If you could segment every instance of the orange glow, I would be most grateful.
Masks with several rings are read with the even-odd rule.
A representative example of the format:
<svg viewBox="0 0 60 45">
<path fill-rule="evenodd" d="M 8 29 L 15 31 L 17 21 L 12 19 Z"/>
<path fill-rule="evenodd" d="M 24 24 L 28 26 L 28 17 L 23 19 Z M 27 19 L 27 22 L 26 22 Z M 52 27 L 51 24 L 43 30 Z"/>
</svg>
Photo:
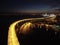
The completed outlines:
<svg viewBox="0 0 60 45">
<path fill-rule="evenodd" d="M 25 34 L 30 30 L 30 26 L 33 24 L 29 22 L 24 24 L 23 24 L 20 29 L 21 33 Z"/>
</svg>

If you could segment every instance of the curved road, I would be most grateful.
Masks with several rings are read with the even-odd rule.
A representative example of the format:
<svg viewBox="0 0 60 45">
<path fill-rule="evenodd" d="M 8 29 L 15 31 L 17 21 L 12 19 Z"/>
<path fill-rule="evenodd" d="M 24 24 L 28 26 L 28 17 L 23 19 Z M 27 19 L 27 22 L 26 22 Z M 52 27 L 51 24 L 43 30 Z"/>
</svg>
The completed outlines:
<svg viewBox="0 0 60 45">
<path fill-rule="evenodd" d="M 17 37 L 15 30 L 16 23 L 17 24 L 20 22 L 27 21 L 36 20 L 40 19 L 40 20 L 45 18 L 30 18 L 28 19 L 19 20 L 11 24 L 9 28 L 8 35 L 8 41 L 7 45 L 20 45 L 20 44 Z M 56 25 L 54 28 L 54 25 L 48 25 L 50 26 L 55 29 L 56 29 Z M 26 24 L 26 27 L 30 25 L 30 24 L 29 22 L 27 26 Z M 25 31 L 27 29 L 23 26 L 25 25 L 21 26 L 24 27 Z M 47 25 L 46 24 L 46 26 L 47 26 Z M 21 29 L 22 29 L 22 28 L 21 27 Z"/>
<path fill-rule="evenodd" d="M 16 35 L 15 28 L 16 24 L 20 23 L 19 22 L 31 20 L 41 19 L 45 19 L 43 18 L 29 18 L 31 19 L 27 19 L 19 20 L 10 25 L 8 33 L 8 41 L 7 45 L 20 45 L 20 44 Z"/>
</svg>

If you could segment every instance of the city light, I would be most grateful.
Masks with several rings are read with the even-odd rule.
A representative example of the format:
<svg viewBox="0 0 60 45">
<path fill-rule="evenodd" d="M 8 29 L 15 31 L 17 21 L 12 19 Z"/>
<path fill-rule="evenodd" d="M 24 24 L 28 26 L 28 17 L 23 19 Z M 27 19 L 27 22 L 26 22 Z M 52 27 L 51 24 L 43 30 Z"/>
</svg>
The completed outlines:
<svg viewBox="0 0 60 45">
<path fill-rule="evenodd" d="M 42 19 L 44 20 L 46 18 L 29 18 L 31 19 L 27 19 L 19 20 L 10 25 L 8 33 L 8 45 L 20 45 L 20 43 L 16 34 L 16 30 L 15 27 L 18 23 L 26 21 L 26 23 L 24 23 L 24 24 L 20 26 L 20 33 L 25 34 L 29 32 L 31 28 L 31 27 L 35 27 L 35 22 L 33 23 L 32 24 L 33 20 L 37 20 L 35 21 L 39 20 L 38 21 Z M 59 26 L 60 27 L 59 25 L 57 25 L 51 24 L 53 25 L 49 24 L 48 24 L 44 21 L 42 22 L 40 22 L 40 24 L 37 23 L 38 26 L 37 27 L 43 28 L 41 27 L 45 26 L 47 32 L 49 28 L 49 27 L 53 28 L 55 32 L 56 35 L 56 33 L 55 28 L 58 32 L 60 30 Z M 51 23 L 53 23 L 52 21 Z M 28 23 L 28 21 L 29 21 L 29 22 Z M 30 23 L 30 21 L 31 21 L 31 22 Z"/>
</svg>

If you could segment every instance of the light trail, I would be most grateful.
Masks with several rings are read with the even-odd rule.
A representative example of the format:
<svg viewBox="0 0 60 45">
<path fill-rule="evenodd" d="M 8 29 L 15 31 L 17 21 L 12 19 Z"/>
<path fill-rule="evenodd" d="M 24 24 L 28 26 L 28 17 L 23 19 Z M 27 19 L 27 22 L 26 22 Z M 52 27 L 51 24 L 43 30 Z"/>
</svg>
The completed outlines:
<svg viewBox="0 0 60 45">
<path fill-rule="evenodd" d="M 31 20 L 38 20 L 39 19 L 41 20 L 41 19 L 44 19 L 44 18 L 30 18 L 30 19 L 23 19 L 23 20 L 19 20 L 10 25 L 10 27 L 9 27 L 9 31 L 8 31 L 8 42 L 7 45 L 20 45 L 20 42 L 19 42 L 16 34 L 15 28 L 16 24 L 18 24 L 19 22 L 22 22 L 22 21 L 31 21 Z M 29 23 L 27 25 L 24 24 L 22 27 L 24 27 L 25 30 L 23 31 L 28 30 L 26 29 L 27 26 L 30 26 L 31 23 Z M 53 27 L 53 25 L 46 25 L 48 29 L 48 26 Z M 29 29 L 29 27 L 28 28 Z M 24 26 L 25 26 L 25 27 Z"/>
<path fill-rule="evenodd" d="M 8 41 L 7 45 L 20 45 L 20 44 L 17 37 L 15 30 L 15 27 L 17 23 L 24 21 L 32 20 L 41 19 L 45 19 L 43 18 L 29 18 L 31 19 L 27 19 L 19 20 L 10 25 L 8 33 Z"/>
<path fill-rule="evenodd" d="M 25 34 L 30 31 L 30 27 L 33 26 L 31 22 L 26 22 L 28 23 L 23 24 L 20 29 L 20 32 L 23 34 Z"/>
</svg>

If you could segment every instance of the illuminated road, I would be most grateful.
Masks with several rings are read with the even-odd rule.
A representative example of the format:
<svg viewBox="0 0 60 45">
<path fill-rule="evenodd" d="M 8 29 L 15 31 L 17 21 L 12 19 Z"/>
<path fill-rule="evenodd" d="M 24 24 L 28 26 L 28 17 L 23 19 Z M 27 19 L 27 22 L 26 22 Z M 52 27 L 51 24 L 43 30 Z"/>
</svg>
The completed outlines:
<svg viewBox="0 0 60 45">
<path fill-rule="evenodd" d="M 16 35 L 15 28 L 16 24 L 23 21 L 33 20 L 40 19 L 45 19 L 43 18 L 32 18 L 28 19 L 25 19 L 17 21 L 10 25 L 8 33 L 8 45 L 20 45 L 18 39 Z"/>
<path fill-rule="evenodd" d="M 20 44 L 17 37 L 15 29 L 16 24 L 17 24 L 23 21 L 27 21 L 36 20 L 40 19 L 40 20 L 45 18 L 29 18 L 31 19 L 27 19 L 19 20 L 10 25 L 8 33 L 8 45 L 20 45 Z M 25 32 L 30 30 L 28 30 L 30 26 L 31 25 L 33 24 L 29 22 L 24 24 L 23 24 L 20 29 L 21 30 L 23 30 L 20 32 L 25 33 L 27 33 Z M 57 26 L 53 27 L 53 25 L 50 25 L 45 24 L 46 28 L 48 28 L 48 26 L 50 26 L 54 28 Z M 41 25 L 42 27 L 42 24 Z M 44 24 L 43 23 L 43 25 L 44 25 Z"/>
</svg>

